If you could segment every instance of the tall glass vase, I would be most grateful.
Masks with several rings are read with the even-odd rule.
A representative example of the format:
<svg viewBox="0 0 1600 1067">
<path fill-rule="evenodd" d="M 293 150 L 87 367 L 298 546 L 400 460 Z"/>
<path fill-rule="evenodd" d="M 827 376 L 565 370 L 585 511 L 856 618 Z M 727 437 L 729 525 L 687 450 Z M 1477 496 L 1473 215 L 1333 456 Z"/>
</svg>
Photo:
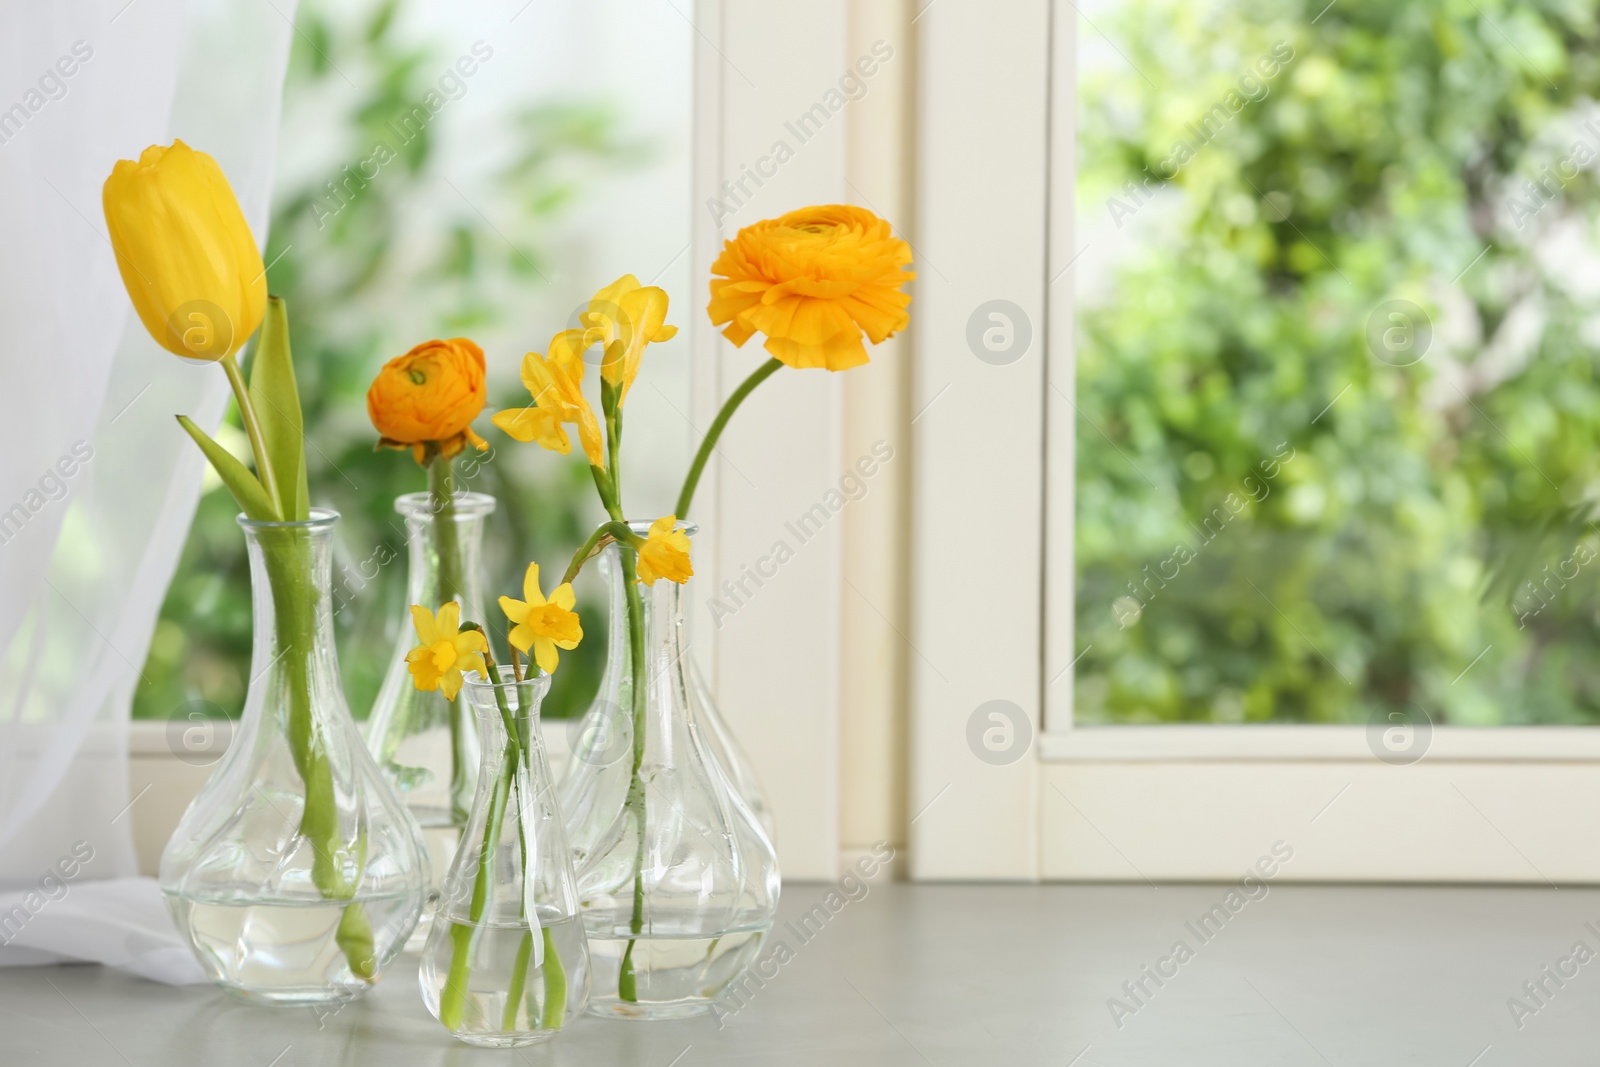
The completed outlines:
<svg viewBox="0 0 1600 1067">
<path fill-rule="evenodd" d="M 780 891 L 776 853 L 758 818 L 736 791 L 694 711 L 686 675 L 682 587 L 663 579 L 647 587 L 633 581 L 635 562 L 631 550 L 612 548 L 623 597 L 623 610 L 614 611 L 608 636 L 608 661 L 599 696 L 575 742 L 570 770 L 560 788 L 593 970 L 590 1013 L 630 1019 L 676 1018 L 703 1013 L 752 964 L 772 923 Z M 634 529 L 643 536 L 649 524 L 638 523 Z"/>
<path fill-rule="evenodd" d="M 776 839 L 772 813 L 753 766 L 718 708 L 689 640 L 684 660 L 691 716 L 698 725 L 707 747 L 723 768 L 734 790 L 759 821 L 770 839 Z M 608 586 L 609 609 L 613 620 L 623 617 L 627 610 L 618 549 L 610 544 L 595 562 Z M 605 729 L 610 716 L 607 687 L 603 685 L 585 715 L 577 724 L 580 734 Z M 617 657 L 611 653 L 627 654 L 626 646 L 612 645 L 608 650 L 608 667 Z"/>
<path fill-rule="evenodd" d="M 473 713 L 462 701 L 448 702 L 439 691 L 418 691 L 409 673 L 406 655 L 417 643 L 407 614 L 366 727 L 369 746 L 384 773 L 424 829 L 462 826 L 474 795 L 481 756 Z M 436 506 L 430 493 L 405 494 L 396 499 L 395 509 L 406 523 L 409 564 L 406 605 L 420 604 L 432 611 L 451 599 L 462 602 L 462 619 L 486 618 L 481 579 L 481 549 L 486 518 L 495 510 L 495 498 L 481 493 L 453 492 L 447 509 Z M 448 841 L 443 859 L 446 863 L 455 844 Z"/>
<path fill-rule="evenodd" d="M 426 888 L 423 848 L 417 826 L 373 763 L 343 697 L 332 626 L 331 547 L 337 513 L 314 508 L 309 522 L 258 523 L 241 517 L 250 559 L 254 615 L 251 677 L 240 727 L 217 769 L 187 810 L 161 857 L 160 884 L 177 926 L 214 982 L 231 993 L 264 1003 L 301 1004 L 348 1000 L 366 991 L 381 975 L 418 921 Z"/>
<path fill-rule="evenodd" d="M 475 674 L 467 678 L 460 698 L 475 714 L 484 758 L 477 791 L 424 952 L 419 978 L 426 1007 L 454 1036 L 470 1044 L 491 1047 L 523 1046 L 550 1038 L 583 1009 L 589 992 L 589 959 L 568 850 L 539 723 L 539 705 L 551 682 L 545 674 L 517 682 L 510 667 L 500 667 L 497 685 Z"/>
<path fill-rule="evenodd" d="M 439 691 L 419 691 L 413 682 L 405 655 L 416 645 L 409 613 L 400 626 L 385 677 L 366 724 L 366 740 L 383 773 L 422 828 L 430 882 L 430 901 L 437 899 L 474 795 L 481 757 L 477 728 L 465 700 L 447 701 Z M 409 567 L 405 605 L 420 604 L 432 611 L 452 599 L 462 603 L 462 619 L 486 619 L 481 579 L 481 554 L 485 523 L 497 504 L 493 497 L 479 492 L 407 493 L 396 498 L 395 510 L 406 522 Z M 427 908 L 406 948 L 420 951 L 428 935 L 432 908 Z"/>
</svg>

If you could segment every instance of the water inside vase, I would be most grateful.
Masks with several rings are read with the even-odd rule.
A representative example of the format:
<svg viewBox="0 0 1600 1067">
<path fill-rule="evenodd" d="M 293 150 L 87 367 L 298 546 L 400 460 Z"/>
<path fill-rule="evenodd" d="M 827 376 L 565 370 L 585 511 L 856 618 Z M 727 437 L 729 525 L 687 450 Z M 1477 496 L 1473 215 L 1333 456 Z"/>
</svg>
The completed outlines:
<svg viewBox="0 0 1600 1067">
<path fill-rule="evenodd" d="M 355 905 L 363 909 L 377 944 L 390 944 L 403 937 L 416 913 L 416 897 L 410 893 L 363 897 L 356 901 L 255 901 L 224 897 L 203 899 L 167 894 L 168 907 L 181 933 L 188 939 L 211 980 L 230 993 L 250 1001 L 284 1004 L 319 1003 L 358 996 L 373 984 L 353 973 L 336 935 L 348 907 Z"/>
</svg>

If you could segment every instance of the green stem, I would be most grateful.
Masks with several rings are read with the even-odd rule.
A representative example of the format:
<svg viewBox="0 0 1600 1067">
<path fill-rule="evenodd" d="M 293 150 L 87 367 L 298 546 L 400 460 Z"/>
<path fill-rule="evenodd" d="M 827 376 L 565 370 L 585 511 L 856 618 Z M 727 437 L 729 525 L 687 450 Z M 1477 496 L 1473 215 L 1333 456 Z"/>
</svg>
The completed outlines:
<svg viewBox="0 0 1600 1067">
<path fill-rule="evenodd" d="M 451 963 L 445 986 L 441 992 L 440 1021 L 449 1031 L 460 1032 L 469 978 L 472 943 L 479 928 L 487 902 L 494 857 L 509 790 L 508 768 L 503 768 L 494 785 L 469 908 L 469 923 L 451 922 L 452 955 Z"/>
<path fill-rule="evenodd" d="M 597 553 L 597 548 L 604 548 L 603 542 L 612 542 L 629 545 L 636 549 L 644 543 L 644 539 L 633 533 L 631 528 L 624 522 L 617 520 L 612 520 L 600 525 L 574 554 L 567 570 L 562 577 L 562 583 L 569 583 L 577 578 L 584 564 Z"/>
<path fill-rule="evenodd" d="M 615 529 L 620 548 L 629 624 L 633 725 L 633 760 L 625 806 L 635 812 L 638 837 L 630 927 L 631 937 L 620 964 L 618 979 L 618 997 L 625 1002 L 637 1002 L 637 980 L 633 959 L 637 937 L 642 931 L 644 890 L 643 875 L 646 852 L 646 816 L 642 766 L 644 752 L 646 701 L 643 608 L 637 581 L 637 545 L 639 538 L 628 529 L 622 504 L 620 470 L 618 461 L 622 428 L 617 394 L 603 380 L 601 392 L 610 461 L 609 472 L 596 473 L 596 482 L 604 504 L 613 521 L 604 525 Z"/>
<path fill-rule="evenodd" d="M 532 934 L 530 928 L 523 933 L 512 968 L 511 978 L 501 1020 L 501 1030 L 508 1033 L 516 1030 L 516 1016 L 523 997 L 526 983 L 526 975 L 532 952 Z"/>
<path fill-rule="evenodd" d="M 263 528 L 259 534 L 274 610 L 279 657 L 272 670 L 282 671 L 288 703 L 286 730 L 291 756 L 305 788 L 300 830 L 313 849 L 312 881 L 325 899 L 351 901 L 361 877 L 348 882 L 335 858 L 341 851 L 332 767 L 325 744 L 319 743 L 312 707 L 312 667 L 316 643 L 317 609 L 309 534 L 304 528 Z M 376 979 L 377 962 L 371 925 L 362 905 L 352 901 L 346 907 L 335 937 L 346 957 L 353 974 L 369 982 Z M 363 854 L 357 867 L 365 867 Z"/>
<path fill-rule="evenodd" d="M 677 501 L 675 515 L 681 520 L 686 518 L 701 476 L 712 452 L 734 413 L 746 398 L 758 386 L 784 365 L 776 358 L 770 358 L 740 384 L 723 404 L 698 450 L 687 474 Z"/>
<path fill-rule="evenodd" d="M 567 985 L 565 971 L 549 928 L 542 928 L 544 954 L 543 972 L 544 980 L 544 1004 L 539 1028 L 546 1030 L 560 1029 L 564 1022 L 567 997 Z"/>
<path fill-rule="evenodd" d="M 637 981 L 633 958 L 637 937 L 642 931 L 644 891 L 643 874 L 646 855 L 646 813 L 644 785 L 641 774 L 645 748 L 645 726 L 647 702 L 647 687 L 645 683 L 645 638 L 643 626 L 643 606 L 636 579 L 637 555 L 631 544 L 621 546 L 622 576 L 626 593 L 632 681 L 633 745 L 631 776 L 625 804 L 635 811 L 638 840 L 630 928 L 631 937 L 621 961 L 618 980 L 618 996 L 622 1001 L 637 1003 Z"/>
<path fill-rule="evenodd" d="M 263 431 L 241 371 L 234 355 L 228 354 L 221 362 L 233 392 L 254 456 L 257 475 L 280 521 L 292 518 L 282 514 L 282 498 L 279 492 L 276 474 L 272 466 Z"/>
<path fill-rule="evenodd" d="M 503 761 L 494 785 L 469 907 L 469 923 L 451 922 L 452 954 L 451 963 L 445 986 L 441 991 L 440 1021 L 449 1031 L 460 1032 L 470 974 L 472 943 L 481 925 L 491 887 L 492 870 L 513 778 L 524 748 L 517 720 L 506 699 L 506 687 L 498 684 L 494 688 L 495 697 L 507 738 Z M 498 682 L 500 676 L 491 651 L 485 651 L 484 656 L 490 678 Z M 463 627 L 482 630 L 473 623 Z M 521 974 L 526 965 L 524 960 L 517 973 Z"/>
<path fill-rule="evenodd" d="M 430 506 L 438 558 L 439 600 L 441 605 L 464 597 L 465 587 L 454 496 L 452 460 L 436 452 L 436 446 L 430 444 L 427 464 Z M 467 710 L 452 703 L 446 711 L 450 737 L 451 761 L 450 802 L 452 823 L 459 826 L 466 821 L 470 802 L 466 789 L 472 772 L 467 758 Z M 477 605 L 466 606 L 475 610 Z"/>
</svg>

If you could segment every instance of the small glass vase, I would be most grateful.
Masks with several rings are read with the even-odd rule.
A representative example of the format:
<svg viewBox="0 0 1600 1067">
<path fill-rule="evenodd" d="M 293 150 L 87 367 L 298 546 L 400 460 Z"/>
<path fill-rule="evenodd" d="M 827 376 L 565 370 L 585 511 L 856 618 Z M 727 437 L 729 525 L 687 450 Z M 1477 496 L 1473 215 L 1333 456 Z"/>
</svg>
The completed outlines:
<svg viewBox="0 0 1600 1067">
<path fill-rule="evenodd" d="M 717 707 L 696 656 L 689 652 L 685 657 L 690 716 L 697 722 L 708 749 L 721 765 L 736 793 L 757 818 L 770 839 L 777 840 L 772 813 L 753 766 Z M 625 617 L 626 604 L 619 554 L 615 545 L 608 545 L 595 562 L 607 583 L 609 608 L 613 619 Z M 607 703 L 607 686 L 603 685 L 583 717 L 575 722 L 579 735 L 596 730 L 605 730 L 613 708 Z M 614 642 L 608 649 L 608 654 L 619 648 Z M 628 651 L 625 644 L 620 647 L 622 655 Z"/>
<path fill-rule="evenodd" d="M 417 645 L 408 613 L 366 727 L 367 742 L 381 769 L 424 830 L 462 826 L 476 790 L 480 758 L 477 727 L 464 701 L 449 702 L 437 691 L 419 691 L 413 683 L 405 655 Z M 448 527 L 428 492 L 398 496 L 394 508 L 406 521 L 409 569 L 405 604 L 420 604 L 433 611 L 452 598 L 463 603 L 461 619 L 486 619 L 481 580 L 481 548 L 486 519 L 496 508 L 493 496 L 462 491 L 452 494 Z M 455 844 L 450 840 L 444 849 L 442 868 Z"/>
<path fill-rule="evenodd" d="M 553 781 L 539 725 L 539 706 L 551 683 L 543 673 L 517 683 L 510 667 L 501 666 L 494 686 L 476 673 L 467 677 L 460 697 L 475 715 L 484 755 L 477 792 L 424 951 L 419 979 L 426 1008 L 457 1038 L 472 1045 L 503 1048 L 546 1041 L 583 1010 L 589 994 L 589 958 L 563 825 L 555 802 Z"/>
<path fill-rule="evenodd" d="M 608 661 L 599 696 L 577 737 L 561 795 L 593 970 L 590 1013 L 628 1019 L 679 1018 L 709 1012 L 714 1001 L 750 967 L 772 923 L 779 897 L 779 870 L 771 840 L 715 755 L 690 696 L 684 654 L 683 588 L 662 578 L 649 587 L 633 581 L 634 554 L 609 547 L 620 580 L 622 608 L 613 612 L 608 638 Z M 634 522 L 633 529 L 642 536 L 650 524 Z"/>
<path fill-rule="evenodd" d="M 309 522 L 263 523 L 241 517 L 251 568 L 254 622 L 251 677 L 240 727 L 216 770 L 186 812 L 161 856 L 160 885 L 176 924 L 212 981 L 246 1000 L 284 1005 L 346 1001 L 369 990 L 404 943 L 421 913 L 427 883 L 423 846 L 415 822 L 380 773 L 362 741 L 343 696 L 332 628 L 331 547 L 338 513 L 314 508 Z"/>
</svg>

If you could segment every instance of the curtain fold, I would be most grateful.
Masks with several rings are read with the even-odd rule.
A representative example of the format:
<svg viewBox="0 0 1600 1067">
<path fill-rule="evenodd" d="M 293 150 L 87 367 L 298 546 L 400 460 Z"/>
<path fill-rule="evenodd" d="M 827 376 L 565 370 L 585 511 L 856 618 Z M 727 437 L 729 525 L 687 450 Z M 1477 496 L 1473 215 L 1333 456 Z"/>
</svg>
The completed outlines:
<svg viewBox="0 0 1600 1067">
<path fill-rule="evenodd" d="M 138 971 L 173 930 L 149 929 L 121 940 L 144 948 L 93 955 L 82 936 L 50 940 L 49 931 L 72 931 L 66 913 L 103 911 L 109 931 L 160 922 L 136 873 L 128 813 L 127 720 L 152 631 L 198 500 L 204 461 L 172 417 L 184 412 L 209 429 L 221 420 L 228 392 L 220 368 L 182 362 L 154 344 L 134 316 L 117 272 L 100 206 L 100 187 L 115 161 L 177 136 L 218 158 L 263 246 L 294 7 L 290 0 L 107 0 L 103 3 L 10 5 L 0 20 L 0 246 L 0 455 L 0 824 L 0 946 L 18 960 L 56 955 L 103 959 Z"/>
</svg>

